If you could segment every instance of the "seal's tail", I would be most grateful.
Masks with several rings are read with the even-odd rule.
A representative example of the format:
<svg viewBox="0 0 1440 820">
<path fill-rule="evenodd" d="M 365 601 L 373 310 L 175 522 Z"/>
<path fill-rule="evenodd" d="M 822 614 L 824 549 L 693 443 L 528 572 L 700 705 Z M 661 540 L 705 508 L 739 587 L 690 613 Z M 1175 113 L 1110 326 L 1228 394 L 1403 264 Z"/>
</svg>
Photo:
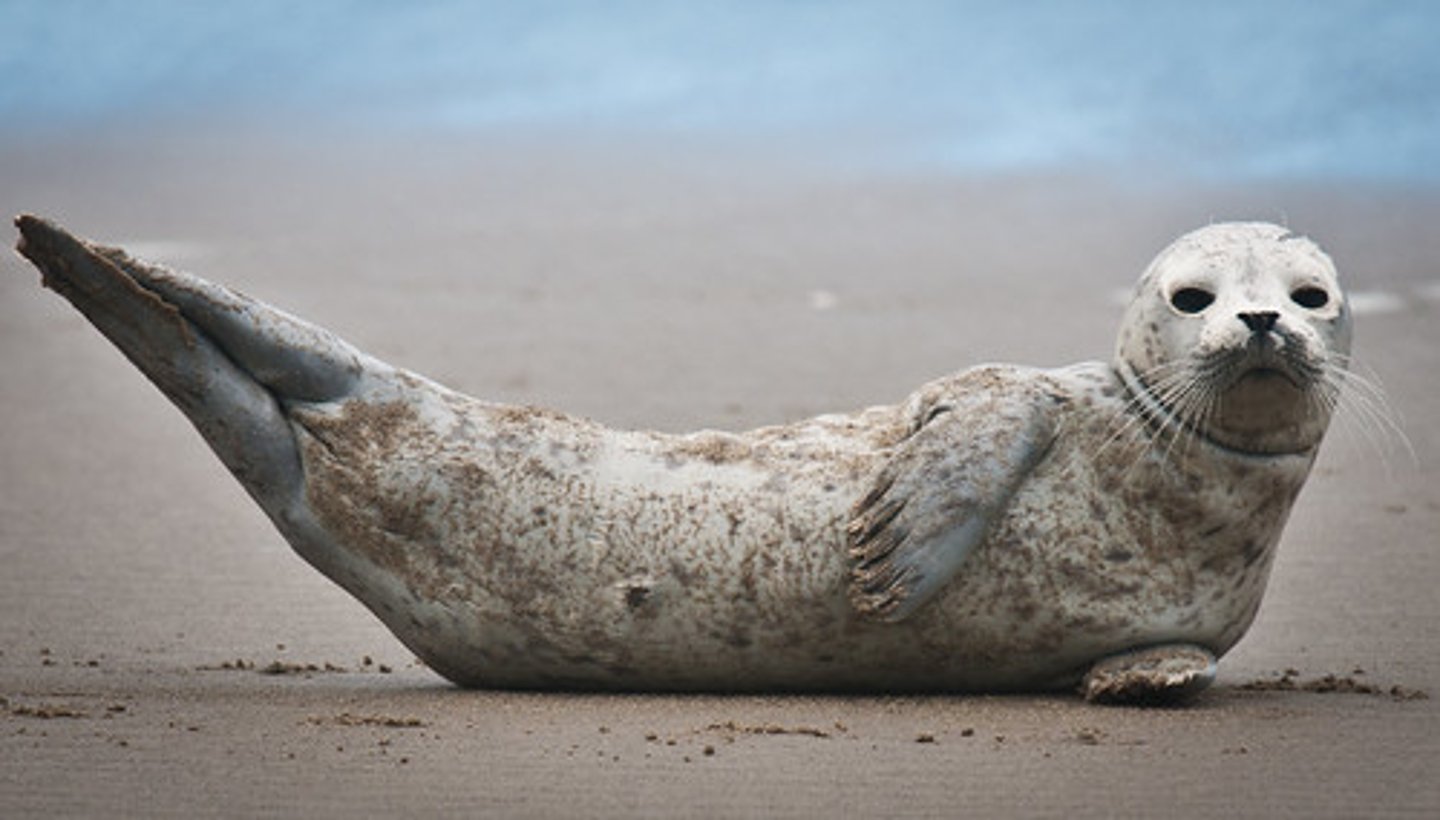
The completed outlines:
<svg viewBox="0 0 1440 820">
<path fill-rule="evenodd" d="M 285 410 L 288 403 L 328 401 L 343 397 L 358 386 L 365 356 L 326 331 L 205 280 L 133 259 L 120 250 L 83 242 L 51 222 L 25 214 L 15 220 L 22 237 L 16 249 L 41 271 L 43 283 L 67 299 L 189 417 L 206 441 L 252 496 L 272 515 L 299 492 L 302 479 L 300 459 Z"/>
</svg>

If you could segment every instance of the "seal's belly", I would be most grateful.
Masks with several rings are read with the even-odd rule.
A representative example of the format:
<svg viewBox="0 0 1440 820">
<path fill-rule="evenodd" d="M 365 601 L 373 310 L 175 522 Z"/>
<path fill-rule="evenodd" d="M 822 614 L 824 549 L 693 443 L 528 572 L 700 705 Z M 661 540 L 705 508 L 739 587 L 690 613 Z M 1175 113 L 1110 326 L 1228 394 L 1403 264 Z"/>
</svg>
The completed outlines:
<svg viewBox="0 0 1440 820">
<path fill-rule="evenodd" d="M 325 570 L 376 612 L 405 643 L 445 676 L 467 684 L 520 686 L 705 687 L 775 685 L 778 671 L 765 654 L 776 643 L 813 650 L 845 615 L 843 527 L 847 511 L 880 454 L 874 417 L 833 417 L 741 437 L 713 432 L 680 437 L 610 431 L 557 414 L 481 405 L 448 395 L 442 402 L 377 401 L 299 412 L 309 506 L 341 542 L 321 549 L 344 557 Z"/>
</svg>

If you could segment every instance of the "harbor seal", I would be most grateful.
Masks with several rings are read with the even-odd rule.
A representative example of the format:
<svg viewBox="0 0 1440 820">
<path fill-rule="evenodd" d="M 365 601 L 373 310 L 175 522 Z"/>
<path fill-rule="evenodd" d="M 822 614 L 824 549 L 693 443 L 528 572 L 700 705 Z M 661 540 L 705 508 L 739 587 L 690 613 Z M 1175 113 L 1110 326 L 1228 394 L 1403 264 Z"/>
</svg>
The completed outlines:
<svg viewBox="0 0 1440 820">
<path fill-rule="evenodd" d="M 1051 369 L 985 364 L 933 381 L 899 404 L 737 433 L 706 431 L 685 435 L 615 430 L 556 411 L 481 402 L 368 356 L 321 329 L 218 285 L 86 242 L 37 217 L 21 216 L 19 251 L 180 408 L 299 555 L 360 600 L 432 669 L 462 686 L 668 690 L 1031 691 L 1076 687 L 1097 701 L 1183 701 L 1212 682 L 1217 660 L 1242 637 L 1257 612 L 1283 524 L 1310 468 L 1338 396 L 1350 339 L 1350 314 L 1332 262 L 1314 243 L 1277 226 L 1255 223 L 1214 224 L 1178 239 L 1143 272 L 1123 319 L 1113 360 Z"/>
</svg>

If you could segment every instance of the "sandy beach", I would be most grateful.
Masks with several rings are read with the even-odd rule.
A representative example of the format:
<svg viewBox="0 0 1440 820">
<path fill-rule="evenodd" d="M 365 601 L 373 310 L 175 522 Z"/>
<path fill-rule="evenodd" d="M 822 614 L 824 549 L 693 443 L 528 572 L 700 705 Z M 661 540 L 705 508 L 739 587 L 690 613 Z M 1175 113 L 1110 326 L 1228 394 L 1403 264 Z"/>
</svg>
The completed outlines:
<svg viewBox="0 0 1440 820">
<path fill-rule="evenodd" d="M 1404 438 L 1353 407 L 1337 421 L 1291 519 L 1258 623 L 1222 664 L 1218 684 L 1189 709 L 1113 709 L 1062 697 L 739 697 L 459 691 L 417 663 L 370 614 L 295 556 L 176 410 L 13 253 L 0 264 L 0 816 L 36 816 L 760 816 L 1435 816 L 1440 800 L 1440 387 L 1440 193 L 1368 185 L 1211 187 L 1083 176 L 954 176 L 836 170 L 775 147 L 665 146 L 545 137 L 420 145 L 377 138 L 325 151 L 274 140 L 139 135 L 0 143 L 0 210 L 53 216 L 73 230 L 230 285 L 332 329 L 371 353 L 483 398 L 556 407 L 621 427 L 738 429 L 897 400 L 923 381 L 987 360 L 1052 365 L 1109 357 L 1124 294 L 1154 253 L 1180 233 L 1219 218 L 1285 221 L 1329 250 L 1356 302 L 1356 357 L 1384 388 Z"/>
</svg>

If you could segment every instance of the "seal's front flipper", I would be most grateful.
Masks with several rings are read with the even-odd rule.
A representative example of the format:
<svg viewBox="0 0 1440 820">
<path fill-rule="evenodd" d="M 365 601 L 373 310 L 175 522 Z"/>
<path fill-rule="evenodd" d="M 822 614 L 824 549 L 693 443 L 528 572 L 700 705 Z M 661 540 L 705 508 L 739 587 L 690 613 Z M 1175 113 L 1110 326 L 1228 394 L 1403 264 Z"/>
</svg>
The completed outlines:
<svg viewBox="0 0 1440 820">
<path fill-rule="evenodd" d="M 1190 644 L 1171 644 L 1150 647 L 1110 656 L 1096 663 L 1082 681 L 1081 692 L 1087 701 L 1108 704 L 1151 705 L 1177 705 L 1191 700 L 1213 682 L 1217 668 L 1217 659 L 1209 650 Z"/>
<path fill-rule="evenodd" d="M 184 412 L 245 489 L 273 516 L 298 495 L 303 477 L 298 453 L 283 404 L 290 399 L 317 400 L 344 392 L 358 377 L 358 354 L 321 331 L 202 280 L 135 261 L 118 250 L 89 245 L 51 223 L 30 215 L 15 220 L 22 237 L 16 248 L 42 271 L 44 284 L 64 296 Z"/>
<path fill-rule="evenodd" d="M 1053 398 L 1035 386 L 1035 378 L 1007 378 L 1012 371 L 1000 368 L 976 368 L 923 395 L 914 409 L 916 430 L 900 443 L 873 483 L 871 491 L 855 506 L 847 531 L 852 566 L 849 594 L 852 605 L 863 615 L 898 622 L 931 598 L 958 572 L 964 559 L 985 537 L 993 521 L 1002 514 L 1018 486 L 1048 450 L 1053 438 Z"/>
</svg>

